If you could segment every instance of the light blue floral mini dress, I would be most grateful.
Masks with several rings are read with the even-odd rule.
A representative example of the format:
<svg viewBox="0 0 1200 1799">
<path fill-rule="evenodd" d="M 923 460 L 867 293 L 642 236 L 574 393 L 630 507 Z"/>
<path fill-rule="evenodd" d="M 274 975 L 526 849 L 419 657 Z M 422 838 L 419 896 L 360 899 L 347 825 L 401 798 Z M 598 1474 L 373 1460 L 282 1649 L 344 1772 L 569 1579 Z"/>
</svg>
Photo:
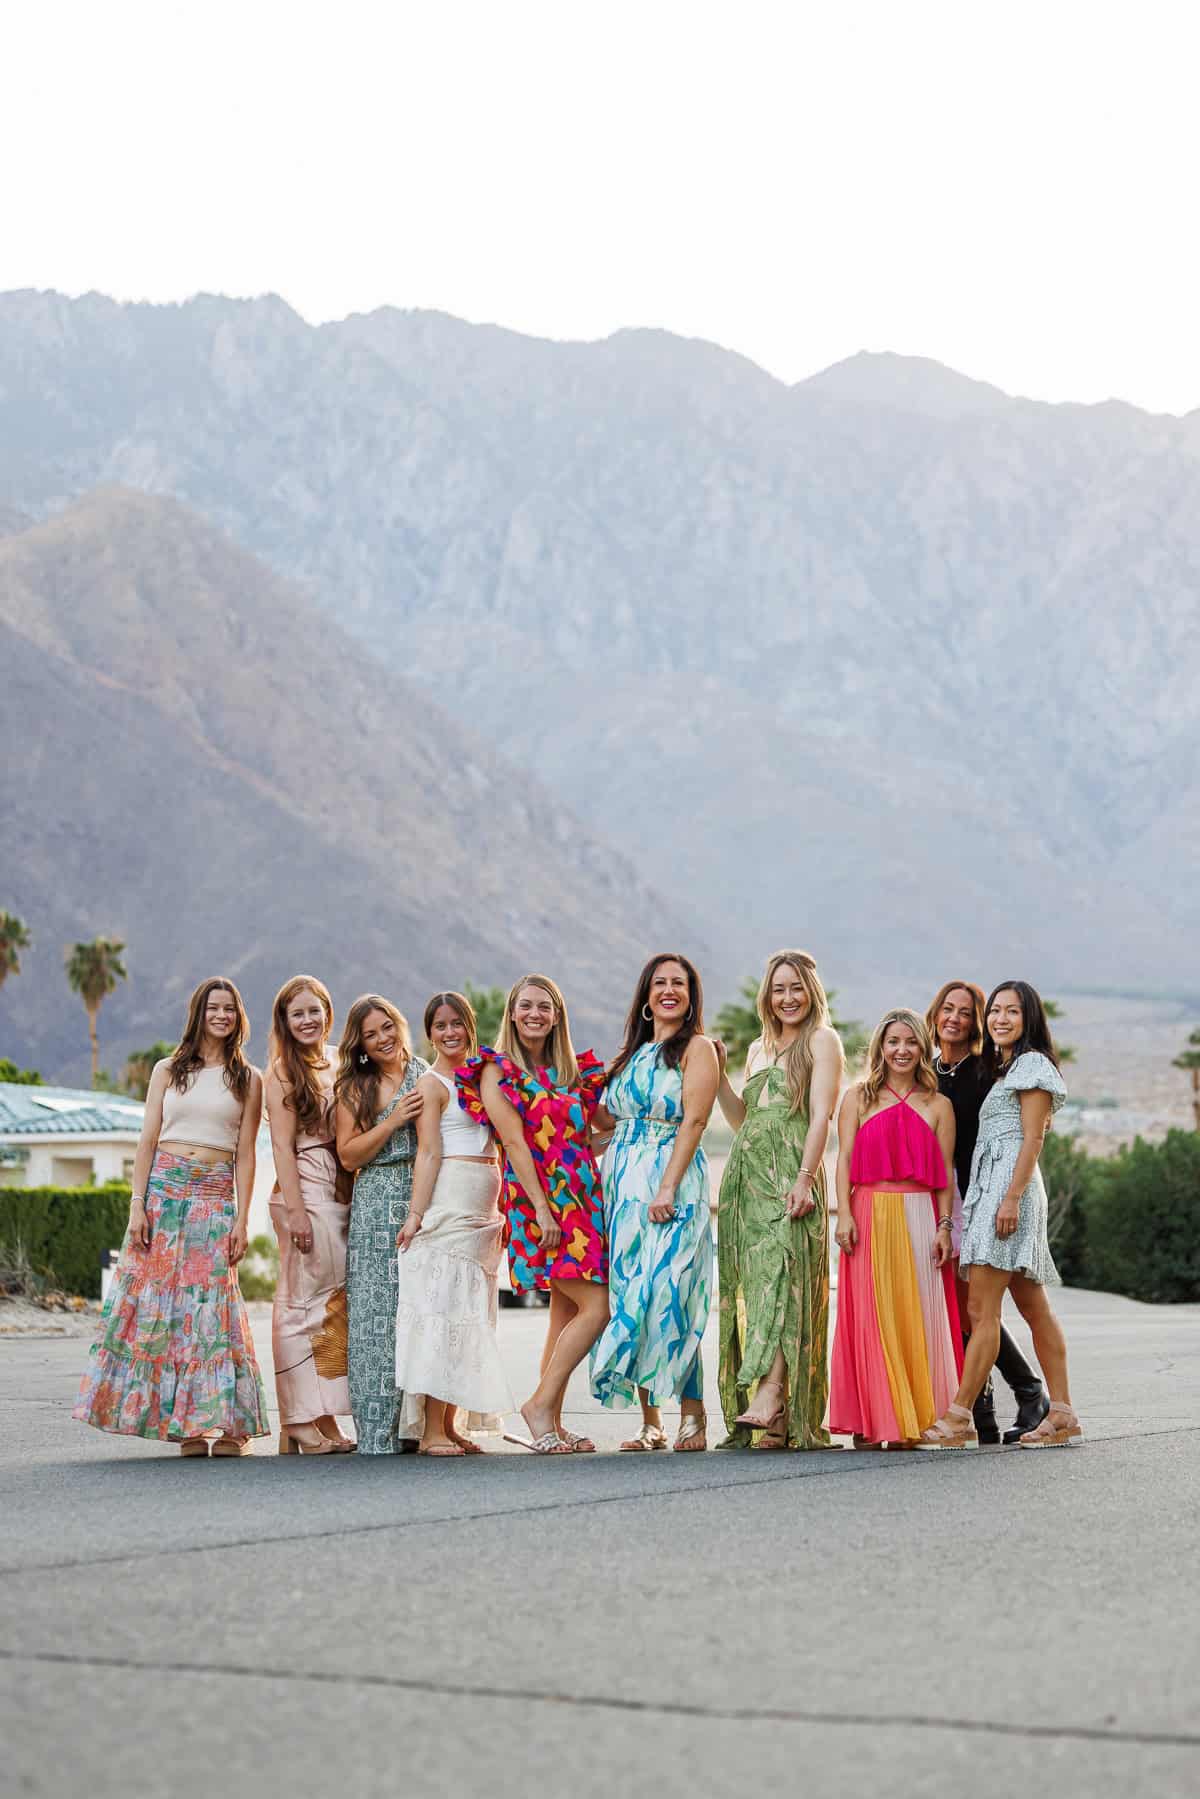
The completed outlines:
<svg viewBox="0 0 1200 1799">
<path fill-rule="evenodd" d="M 995 1083 L 983 1101 L 968 1190 L 963 1202 L 963 1222 L 960 1267 L 982 1264 L 1025 1276 L 1040 1284 L 1058 1284 L 1060 1279 L 1049 1248 L 1047 1196 L 1039 1165 L 1021 1196 L 1017 1231 L 1005 1239 L 996 1236 L 995 1217 L 1014 1172 L 1023 1141 L 1020 1107 L 1020 1093 L 1038 1088 L 1050 1093 L 1054 1113 L 1066 1099 L 1066 1087 L 1056 1066 L 1042 1053 L 1029 1050 L 1015 1060 L 1005 1077 Z"/>
<path fill-rule="evenodd" d="M 635 1404 L 639 1386 L 647 1390 L 652 1405 L 703 1397 L 703 1377 L 700 1352 L 709 1315 L 713 1273 L 713 1253 L 707 1160 L 699 1148 L 677 1187 L 674 1216 L 665 1223 L 652 1223 L 647 1216 L 665 1173 L 683 1117 L 682 1074 L 663 1065 L 656 1045 L 644 1044 L 603 1092 L 603 1102 L 617 1123 L 604 1159 L 602 1177 L 610 1254 L 609 1278 L 610 1322 L 591 1354 L 591 1392 L 607 1406 Z"/>
</svg>

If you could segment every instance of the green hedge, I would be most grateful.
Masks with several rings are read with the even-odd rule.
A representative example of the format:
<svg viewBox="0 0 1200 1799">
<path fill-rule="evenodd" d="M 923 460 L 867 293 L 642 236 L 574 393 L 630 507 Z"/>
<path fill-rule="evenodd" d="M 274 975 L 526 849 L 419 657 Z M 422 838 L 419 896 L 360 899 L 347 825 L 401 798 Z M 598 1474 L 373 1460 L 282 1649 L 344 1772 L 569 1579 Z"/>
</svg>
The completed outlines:
<svg viewBox="0 0 1200 1799">
<path fill-rule="evenodd" d="M 1065 1281 L 1153 1303 L 1186 1303 L 1200 1300 L 1200 1133 L 1173 1129 L 1162 1143 L 1153 1145 L 1139 1138 L 1110 1158 L 1091 1157 L 1070 1138 L 1051 1133 L 1043 1149 L 1042 1166 L 1049 1196 L 1052 1249 Z"/>
<path fill-rule="evenodd" d="M 102 1251 L 121 1247 L 128 1224 L 130 1186 L 114 1183 L 100 1187 L 52 1188 L 0 1188 L 0 1242 L 14 1247 L 19 1239 L 35 1271 L 52 1287 L 89 1298 L 100 1297 L 100 1259 Z"/>
</svg>

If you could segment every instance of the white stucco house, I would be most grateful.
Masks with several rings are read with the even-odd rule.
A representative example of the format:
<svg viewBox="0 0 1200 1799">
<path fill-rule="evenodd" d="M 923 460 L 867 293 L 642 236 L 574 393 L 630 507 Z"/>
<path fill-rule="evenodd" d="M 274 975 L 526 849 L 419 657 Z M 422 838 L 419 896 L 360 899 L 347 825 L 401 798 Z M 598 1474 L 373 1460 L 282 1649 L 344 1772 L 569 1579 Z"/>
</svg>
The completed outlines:
<svg viewBox="0 0 1200 1799">
<path fill-rule="evenodd" d="M 144 1112 L 141 1102 L 126 1096 L 42 1086 L 0 1083 L 0 1185 L 8 1187 L 82 1187 L 114 1180 L 130 1182 Z M 268 1204 L 275 1177 L 269 1135 L 264 1128 L 258 1139 L 256 1181 L 250 1212 L 250 1235 L 271 1232 Z"/>
</svg>

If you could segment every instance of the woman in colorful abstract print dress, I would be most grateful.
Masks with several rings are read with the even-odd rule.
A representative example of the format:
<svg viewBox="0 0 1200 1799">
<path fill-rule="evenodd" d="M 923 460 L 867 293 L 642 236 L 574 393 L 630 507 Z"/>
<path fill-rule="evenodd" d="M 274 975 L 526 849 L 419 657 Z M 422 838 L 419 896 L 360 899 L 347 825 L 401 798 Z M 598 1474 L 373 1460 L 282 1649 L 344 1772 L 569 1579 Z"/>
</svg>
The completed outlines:
<svg viewBox="0 0 1200 1799">
<path fill-rule="evenodd" d="M 337 1150 L 340 1163 L 355 1174 L 348 1235 L 347 1272 L 349 1390 L 359 1455 L 392 1454 L 402 1450 L 399 1429 L 400 1394 L 396 1385 L 397 1237 L 408 1216 L 416 1145 L 413 1125 L 423 1103 L 415 1088 L 429 1066 L 412 1052 L 408 1023 L 391 1001 L 370 993 L 352 1004 L 339 1047 L 339 1065 L 335 1081 Z"/>
<path fill-rule="evenodd" d="M 255 1172 L 255 1142 L 262 1109 L 262 1079 L 242 1054 L 249 1032 L 242 998 L 230 980 L 217 976 L 200 984 L 191 996 L 183 1038 L 173 1056 L 157 1063 L 149 1085 L 134 1168 L 128 1232 L 73 1416 L 102 1430 L 175 1442 L 184 1456 L 206 1456 L 214 1434 L 213 1455 L 242 1455 L 250 1439 L 268 1433 L 265 1397 L 235 1268 L 247 1247 L 247 1219 Z"/>
<path fill-rule="evenodd" d="M 538 1387 L 520 1409 L 531 1439 L 513 1438 L 541 1455 L 593 1451 L 595 1443 L 564 1428 L 561 1411 L 570 1375 L 594 1343 L 607 1320 L 608 1253 L 599 1173 L 591 1147 L 592 1120 L 605 1077 L 603 1065 L 590 1050 L 575 1056 L 563 993 L 547 976 L 530 973 L 511 988 L 495 1047 L 484 1046 L 455 1073 L 463 1107 L 478 1124 L 490 1123 L 504 1151 L 502 1204 L 507 1225 L 510 1278 L 514 1290 L 549 1289 L 550 1316 Z"/>
<path fill-rule="evenodd" d="M 342 1436 L 335 1419 L 350 1413 L 347 1367 L 346 1270 L 349 1190 L 343 1199 L 336 1154 L 333 1089 L 335 1069 L 326 1047 L 333 1027 L 332 1001 L 326 987 L 312 976 L 299 975 L 286 982 L 274 1000 L 269 1059 L 263 1088 L 277 1176 L 269 1208 L 279 1247 L 280 1267 L 272 1311 L 273 1356 L 280 1421 L 280 1453 L 322 1454 L 353 1451 L 354 1444 Z"/>
<path fill-rule="evenodd" d="M 887 1014 L 871 1036 L 866 1077 L 848 1090 L 839 1112 L 838 1209 L 837 1242 L 842 1251 L 831 1375 L 830 1429 L 853 1436 L 858 1447 L 911 1448 L 945 1407 L 958 1384 L 962 1350 L 951 1258 L 952 1173 L 955 1129 L 952 1105 L 938 1092 L 929 1034 L 919 1016 L 901 1007 Z"/>
<path fill-rule="evenodd" d="M 620 1446 L 626 1451 L 666 1449 L 660 1407 L 679 1399 L 683 1420 L 673 1448 L 695 1452 L 707 1448 L 701 1348 L 709 1314 L 713 1258 L 707 1161 L 699 1145 L 717 1093 L 719 1066 L 715 1047 L 703 1034 L 703 994 L 699 975 L 688 959 L 673 953 L 653 957 L 642 971 L 627 1020 L 625 1041 L 613 1065 L 596 1122 L 598 1131 L 612 1130 L 604 1167 L 605 1206 L 610 1242 L 610 1320 L 592 1356 L 592 1392 L 607 1406 L 641 1403 L 643 1422 L 639 1434 Z"/>
<path fill-rule="evenodd" d="M 985 1057 L 993 1083 L 982 1106 L 969 1186 L 964 1199 L 960 1267 L 968 1274 L 971 1332 L 959 1390 L 923 1438 L 929 1448 L 957 1447 L 975 1438 L 971 1410 L 998 1352 L 1002 1301 L 1008 1290 L 1029 1327 L 1049 1395 L 1049 1409 L 1039 1423 L 1017 1437 L 1020 1447 L 1063 1446 L 1083 1436 L 1071 1402 L 1065 1338 L 1045 1291 L 1060 1280 L 1049 1248 L 1047 1198 L 1038 1159 L 1051 1116 L 1067 1096 L 1043 1003 L 1029 983 L 1010 980 L 995 988 L 987 1003 Z"/>
<path fill-rule="evenodd" d="M 720 1306 L 720 1396 L 729 1435 L 721 1447 L 748 1447 L 757 1432 L 759 1449 L 819 1449 L 831 1446 L 824 1420 L 828 1394 L 829 1227 L 822 1159 L 844 1067 L 841 1041 L 831 1025 L 827 998 L 812 957 L 801 951 L 782 951 L 770 958 L 756 1000 L 763 1035 L 749 1046 L 741 1095 L 735 1093 L 725 1072 L 723 1046 L 718 1044 L 723 1070 L 718 1096 L 724 1116 L 736 1133 L 717 1203 Z"/>
</svg>

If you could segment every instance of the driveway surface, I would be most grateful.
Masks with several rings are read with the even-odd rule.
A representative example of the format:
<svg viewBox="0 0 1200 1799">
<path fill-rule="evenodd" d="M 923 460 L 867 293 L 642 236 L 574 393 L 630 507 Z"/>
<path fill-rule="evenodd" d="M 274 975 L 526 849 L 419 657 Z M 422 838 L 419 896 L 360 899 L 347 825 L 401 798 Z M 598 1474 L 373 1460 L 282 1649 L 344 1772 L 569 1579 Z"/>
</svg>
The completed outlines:
<svg viewBox="0 0 1200 1799">
<path fill-rule="evenodd" d="M 619 1794 L 999 1795 L 1194 1795 L 1200 1787 L 1200 1595 L 1196 1570 L 1200 1479 L 1200 1308 L 1156 1308 L 1073 1290 L 1060 1296 L 1086 1444 L 1053 1452 L 610 1455 L 538 1458 L 513 1448 L 462 1461 L 279 1458 L 266 1440 L 245 1461 L 184 1461 L 161 1446 L 101 1436 L 68 1417 L 86 1345 L 73 1339 L 0 1338 L 0 1790 L 6 1795 L 356 1795 L 564 1793 L 570 1799 Z M 532 1385 L 546 1314 L 502 1313 L 502 1349 L 518 1394 Z M 632 1419 L 595 1408 L 577 1376 L 570 1422 L 612 1449 Z M 270 1392 L 268 1309 L 254 1307 L 255 1334 Z"/>
</svg>

